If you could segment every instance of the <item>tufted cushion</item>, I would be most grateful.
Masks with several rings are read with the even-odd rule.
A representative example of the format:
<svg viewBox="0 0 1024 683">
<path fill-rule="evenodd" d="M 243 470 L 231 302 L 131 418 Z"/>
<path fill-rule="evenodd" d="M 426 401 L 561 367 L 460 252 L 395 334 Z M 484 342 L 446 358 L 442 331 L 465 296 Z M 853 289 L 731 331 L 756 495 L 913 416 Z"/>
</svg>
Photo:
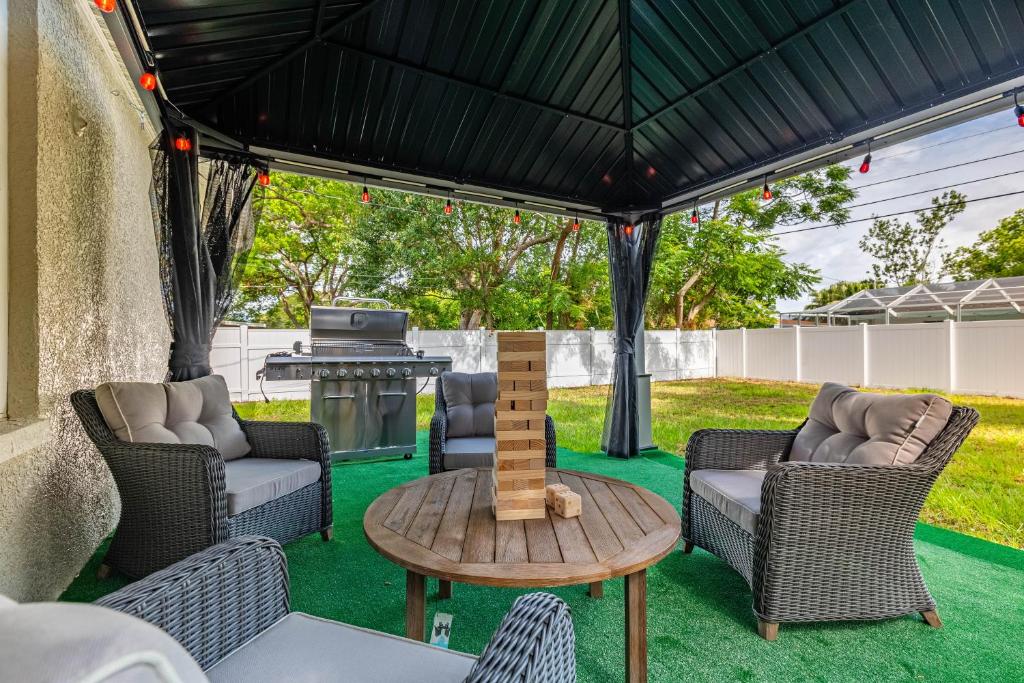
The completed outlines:
<svg viewBox="0 0 1024 683">
<path fill-rule="evenodd" d="M 101 384 L 96 391 L 96 400 L 104 419 L 117 437 L 123 441 L 139 443 L 171 443 L 202 444 L 216 447 L 227 460 L 239 458 L 250 452 L 250 446 L 239 424 L 233 417 L 229 394 L 224 377 L 212 375 L 191 381 L 170 383 L 117 382 Z"/>
<path fill-rule="evenodd" d="M 463 437 L 494 437 L 494 406 L 497 396 L 497 373 L 468 373 L 446 372 L 441 377 L 442 389 L 447 407 L 447 434 L 448 438 Z"/>
<path fill-rule="evenodd" d="M 952 403 L 941 397 L 930 394 L 902 395 L 884 395 L 862 392 L 835 383 L 825 383 L 812 404 L 807 422 L 795 438 L 789 459 L 793 461 L 823 462 L 876 465 L 909 464 L 915 462 L 947 423 L 952 411 Z"/>
<path fill-rule="evenodd" d="M 208 680 L 196 662 L 182 646 L 160 629 L 140 619 L 95 605 L 70 603 L 31 603 L 20 605 L 0 605 L 0 681 L 80 681 L 85 679 L 123 683 L 200 683 Z"/>
</svg>

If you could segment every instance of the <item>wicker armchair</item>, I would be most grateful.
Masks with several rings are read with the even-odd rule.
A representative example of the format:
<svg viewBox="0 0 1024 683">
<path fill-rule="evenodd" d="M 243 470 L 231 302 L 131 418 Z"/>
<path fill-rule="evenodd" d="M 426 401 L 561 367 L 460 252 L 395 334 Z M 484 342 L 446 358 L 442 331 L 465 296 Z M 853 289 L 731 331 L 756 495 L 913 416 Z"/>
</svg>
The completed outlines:
<svg viewBox="0 0 1024 683">
<path fill-rule="evenodd" d="M 111 469 L 121 501 L 121 518 L 99 573 L 102 579 L 113 569 L 137 579 L 229 538 L 255 534 L 270 536 L 283 544 L 318 530 L 326 542 L 332 534 L 331 464 L 326 431 L 318 424 L 245 421 L 235 415 L 253 451 L 246 457 L 276 459 L 305 459 L 320 464 L 320 480 L 233 516 L 228 515 L 224 457 L 212 446 L 188 444 L 134 443 L 119 440 L 109 428 L 100 411 L 93 391 L 76 391 L 70 400 L 83 426 Z"/>
<path fill-rule="evenodd" d="M 568 605 L 551 594 L 535 593 L 518 598 L 479 659 L 397 637 L 290 611 L 288 571 L 285 556 L 276 541 L 258 537 L 236 538 L 208 549 L 107 596 L 95 603 L 142 619 L 163 629 L 185 648 L 213 680 L 331 680 L 343 673 L 351 680 L 399 680 L 546 683 L 575 683 L 574 633 Z"/>
<path fill-rule="evenodd" d="M 452 465 L 449 449 L 456 442 L 450 441 L 448 430 L 448 404 L 445 397 L 442 379 L 438 377 L 435 383 L 435 411 L 430 422 L 429 443 L 429 473 L 434 474 L 462 467 L 488 466 L 483 462 L 474 462 L 471 458 L 463 464 Z M 554 422 L 550 415 L 545 415 L 546 467 L 556 467 L 556 434 Z M 493 445 L 494 437 L 492 424 L 490 434 L 481 434 L 474 438 L 457 440 L 467 442 L 472 441 L 489 440 L 489 453 L 493 455 Z M 470 451 L 487 450 L 478 448 L 469 448 Z M 494 377 L 494 373 L 480 373 L 486 375 Z M 461 451 L 458 456 L 466 456 Z"/>
<path fill-rule="evenodd" d="M 753 591 L 753 608 L 762 637 L 773 641 L 780 623 L 837 620 L 876 620 L 920 612 L 929 625 L 940 626 L 936 605 L 921 576 L 913 549 L 913 535 L 919 512 L 936 479 L 979 420 L 976 410 L 955 405 L 947 423 L 912 465 L 863 465 L 786 461 L 798 431 L 701 430 L 694 433 L 687 444 L 682 513 L 684 552 L 690 552 L 695 544 L 726 561 L 745 578 Z M 698 470 L 766 470 L 760 493 L 760 511 L 755 533 L 751 534 L 691 489 L 691 476 Z"/>
</svg>

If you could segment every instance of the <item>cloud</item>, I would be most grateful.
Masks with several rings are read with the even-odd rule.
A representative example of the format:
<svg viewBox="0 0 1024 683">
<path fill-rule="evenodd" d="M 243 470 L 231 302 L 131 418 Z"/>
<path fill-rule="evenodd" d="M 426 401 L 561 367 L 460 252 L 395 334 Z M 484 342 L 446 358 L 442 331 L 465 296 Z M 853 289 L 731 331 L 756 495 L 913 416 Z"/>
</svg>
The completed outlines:
<svg viewBox="0 0 1024 683">
<path fill-rule="evenodd" d="M 870 173 L 863 175 L 856 172 L 860 159 L 848 162 L 854 169 L 851 187 L 871 185 L 858 190 L 857 204 L 953 185 L 969 199 L 1020 191 L 1024 185 L 1024 136 L 1021 129 L 1007 113 L 1000 112 L 881 150 L 874 154 Z M 786 261 L 806 263 L 822 271 L 823 285 L 839 280 L 868 278 L 872 261 L 857 245 L 870 226 L 869 220 L 837 228 L 829 228 L 779 237 L 779 244 L 787 252 Z M 973 203 L 944 230 L 943 238 L 950 248 L 974 243 L 979 233 L 992 228 L 996 222 L 1024 205 L 1024 194 Z M 851 220 L 928 207 L 932 196 L 939 196 L 943 190 L 938 190 L 903 199 L 884 201 L 851 210 Z M 1016 151 L 1022 153 L 892 182 L 881 181 Z M 802 310 L 810 299 L 806 296 L 798 300 L 779 300 L 778 309 L 783 312 Z M 1014 171 L 1022 172 L 982 182 L 968 181 Z M 902 220 L 913 220 L 913 215 L 897 217 Z"/>
</svg>

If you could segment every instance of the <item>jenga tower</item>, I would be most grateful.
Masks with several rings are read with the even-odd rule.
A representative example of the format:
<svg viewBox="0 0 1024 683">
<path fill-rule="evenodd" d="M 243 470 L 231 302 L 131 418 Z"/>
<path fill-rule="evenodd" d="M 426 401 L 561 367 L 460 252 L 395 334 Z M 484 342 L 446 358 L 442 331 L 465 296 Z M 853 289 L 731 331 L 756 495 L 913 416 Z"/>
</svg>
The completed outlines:
<svg viewBox="0 0 1024 683">
<path fill-rule="evenodd" d="M 497 520 L 545 518 L 545 456 L 546 452 L 545 419 L 547 404 L 546 361 L 546 334 L 539 332 L 497 332 L 498 393 L 495 405 L 495 426 L 496 448 L 494 470 L 494 507 Z"/>
</svg>

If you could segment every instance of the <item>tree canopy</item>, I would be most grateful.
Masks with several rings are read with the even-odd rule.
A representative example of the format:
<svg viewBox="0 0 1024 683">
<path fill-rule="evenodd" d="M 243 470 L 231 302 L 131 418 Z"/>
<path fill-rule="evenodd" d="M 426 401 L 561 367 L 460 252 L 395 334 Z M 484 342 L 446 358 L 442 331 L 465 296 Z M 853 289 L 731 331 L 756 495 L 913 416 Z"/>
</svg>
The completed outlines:
<svg viewBox="0 0 1024 683">
<path fill-rule="evenodd" d="M 957 280 L 982 279 L 1024 275 L 1024 209 L 1019 209 L 1014 213 L 1000 220 L 994 229 L 980 233 L 977 242 L 970 246 L 958 248 L 945 256 L 944 267 Z"/>
<path fill-rule="evenodd" d="M 446 215 L 442 198 L 375 189 L 370 204 L 361 204 L 357 188 L 343 182 L 277 173 L 265 194 L 256 239 L 231 318 L 275 326 L 306 327 L 310 305 L 330 304 L 338 296 L 382 297 L 411 312 L 411 324 L 438 329 L 486 327 L 510 329 L 610 327 L 611 315 L 605 224 L 583 220 L 576 231 L 573 220 L 522 210 L 516 223 L 513 210 L 452 199 L 452 212 Z M 818 281 L 816 271 L 804 263 L 787 263 L 771 235 L 774 229 L 807 221 L 843 222 L 848 216 L 846 206 L 855 194 L 848 188 L 849 168 L 833 166 L 775 183 L 773 201 L 763 202 L 758 191 L 746 192 L 701 209 L 701 221 L 695 225 L 682 213 L 665 218 L 648 309 L 649 326 L 772 325 L 776 299 L 800 297 Z"/>
<path fill-rule="evenodd" d="M 855 281 L 838 281 L 813 292 L 807 309 L 823 307 L 831 303 L 845 299 L 863 290 L 876 288 L 876 281 L 869 279 Z"/>
</svg>

